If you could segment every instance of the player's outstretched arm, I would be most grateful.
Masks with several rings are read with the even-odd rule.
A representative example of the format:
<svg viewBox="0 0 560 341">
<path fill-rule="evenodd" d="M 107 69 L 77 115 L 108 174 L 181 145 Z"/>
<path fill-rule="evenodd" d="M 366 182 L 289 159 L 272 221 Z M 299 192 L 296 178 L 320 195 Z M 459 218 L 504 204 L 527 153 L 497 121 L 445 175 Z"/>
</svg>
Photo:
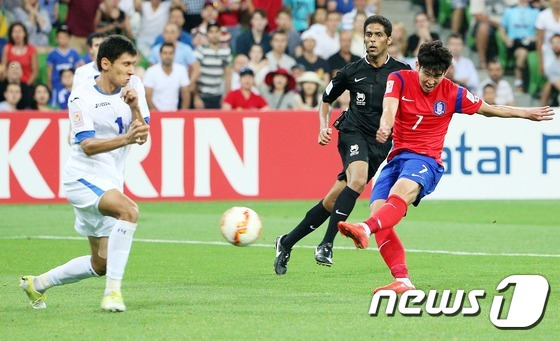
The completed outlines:
<svg viewBox="0 0 560 341">
<path fill-rule="evenodd" d="M 552 120 L 554 115 L 553 109 L 547 106 L 543 107 L 539 107 L 523 108 L 507 106 L 491 105 L 483 102 L 480 108 L 477 113 L 489 117 L 514 118 L 519 118 L 528 119 L 534 121 L 543 121 Z"/>
<path fill-rule="evenodd" d="M 321 145 L 327 145 L 331 140 L 332 129 L 329 126 L 329 121 L 332 110 L 332 106 L 330 103 L 322 102 L 319 108 L 319 118 L 320 128 L 318 136 L 318 143 Z"/>
<path fill-rule="evenodd" d="M 136 143 L 141 144 L 147 141 L 149 130 L 149 125 L 140 123 L 138 120 L 134 120 L 131 124 L 127 133 L 113 138 L 104 139 L 88 138 L 80 142 L 82 149 L 86 155 L 91 156 L 97 154 L 106 152 L 123 147 L 127 145 Z"/>
<path fill-rule="evenodd" d="M 383 111 L 381 116 L 379 129 L 377 130 L 376 137 L 377 141 L 383 143 L 390 137 L 392 128 L 393 128 L 396 114 L 399 104 L 399 99 L 392 97 L 385 97 L 383 100 Z"/>
</svg>

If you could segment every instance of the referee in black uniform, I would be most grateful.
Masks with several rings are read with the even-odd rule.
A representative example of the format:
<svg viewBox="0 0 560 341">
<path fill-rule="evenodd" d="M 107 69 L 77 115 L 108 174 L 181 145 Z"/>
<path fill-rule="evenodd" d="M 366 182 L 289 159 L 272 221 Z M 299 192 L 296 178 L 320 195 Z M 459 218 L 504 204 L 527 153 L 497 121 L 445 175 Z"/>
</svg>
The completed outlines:
<svg viewBox="0 0 560 341">
<path fill-rule="evenodd" d="M 351 98 L 349 107 L 335 123 L 339 132 L 338 148 L 344 167 L 337 180 L 324 199 L 309 210 L 301 222 L 288 234 L 280 236 L 276 239 L 276 258 L 274 264 L 275 272 L 280 275 L 286 273 L 291 250 L 296 243 L 321 225 L 330 217 L 328 228 L 323 240 L 316 249 L 315 257 L 318 264 L 331 266 L 333 241 L 338 231 L 337 222 L 346 220 L 354 208 L 355 202 L 388 154 L 392 144 L 391 140 L 383 144 L 376 142 L 375 137 L 382 111 L 382 103 L 388 76 L 391 72 L 411 68 L 406 64 L 389 57 L 387 50 L 392 38 L 392 24 L 386 17 L 374 15 L 366 19 L 364 26 L 364 42 L 367 52 L 366 56 L 357 61 L 348 64 L 340 70 L 326 88 L 319 111 L 320 127 L 318 143 L 326 146 L 331 140 L 332 129 L 328 125 L 333 103 L 345 90 L 349 90 Z"/>
</svg>

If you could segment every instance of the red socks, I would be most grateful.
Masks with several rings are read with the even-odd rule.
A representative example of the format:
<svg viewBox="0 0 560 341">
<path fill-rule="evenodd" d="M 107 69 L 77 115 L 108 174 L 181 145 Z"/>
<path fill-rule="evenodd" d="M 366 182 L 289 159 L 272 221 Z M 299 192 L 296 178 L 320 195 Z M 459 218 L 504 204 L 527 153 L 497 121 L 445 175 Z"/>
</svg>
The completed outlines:
<svg viewBox="0 0 560 341">
<path fill-rule="evenodd" d="M 408 270 L 406 265 L 404 248 L 393 227 L 388 228 L 384 228 L 378 231 L 375 236 L 379 251 L 385 262 L 389 268 L 394 278 L 408 278 Z"/>
<path fill-rule="evenodd" d="M 365 222 L 369 227 L 372 234 L 386 228 L 388 229 L 394 227 L 403 218 L 406 213 L 408 204 L 402 198 L 394 194 L 389 196 L 385 204 L 372 216 Z"/>
</svg>

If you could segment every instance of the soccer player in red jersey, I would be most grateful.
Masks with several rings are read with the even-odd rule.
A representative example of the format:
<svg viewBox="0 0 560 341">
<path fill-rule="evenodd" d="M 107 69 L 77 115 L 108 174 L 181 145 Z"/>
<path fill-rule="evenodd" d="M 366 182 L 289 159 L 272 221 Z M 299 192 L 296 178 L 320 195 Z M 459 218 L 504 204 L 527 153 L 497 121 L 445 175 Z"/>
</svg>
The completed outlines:
<svg viewBox="0 0 560 341">
<path fill-rule="evenodd" d="M 405 215 L 409 204 L 417 206 L 423 197 L 433 192 L 444 171 L 441 156 L 448 127 L 454 113 L 467 114 L 481 114 L 488 117 L 521 118 L 535 121 L 552 120 L 554 113 L 550 107 L 521 108 L 493 105 L 489 105 L 465 89 L 444 77 L 452 62 L 452 56 L 449 50 L 442 45 L 441 41 L 434 41 L 423 44 L 420 48 L 417 65 L 417 71 L 405 70 L 394 72 L 389 76 L 383 102 L 383 111 L 376 137 L 377 141 L 382 142 L 387 141 L 392 131 L 393 148 L 388 157 L 388 162 L 381 172 L 372 191 L 370 202 L 371 217 L 363 223 L 353 224 L 345 222 L 338 222 L 339 231 L 344 235 L 352 238 L 357 248 L 367 248 L 370 234 L 374 234 L 380 253 L 395 279 L 393 283 L 374 290 L 393 290 L 399 294 L 414 288 L 409 276 L 406 265 L 404 248 L 394 228 Z"/>
</svg>

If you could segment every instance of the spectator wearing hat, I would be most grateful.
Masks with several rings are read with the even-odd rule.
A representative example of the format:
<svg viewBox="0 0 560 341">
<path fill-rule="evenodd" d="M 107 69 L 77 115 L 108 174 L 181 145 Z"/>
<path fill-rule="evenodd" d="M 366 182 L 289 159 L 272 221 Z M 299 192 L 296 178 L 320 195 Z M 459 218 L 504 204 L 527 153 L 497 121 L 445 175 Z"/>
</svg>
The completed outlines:
<svg viewBox="0 0 560 341">
<path fill-rule="evenodd" d="M 323 84 L 327 84 L 330 80 L 330 67 L 326 60 L 322 58 L 317 56 L 314 51 L 316 45 L 316 41 L 313 33 L 309 31 L 305 31 L 301 36 L 302 40 L 302 55 L 296 59 L 296 62 L 303 65 L 307 71 L 311 71 L 316 72 L 319 77 L 323 80 Z"/>
<path fill-rule="evenodd" d="M 247 55 L 251 46 L 254 44 L 258 44 L 262 46 L 266 55 L 271 49 L 271 38 L 266 32 L 266 28 L 268 23 L 267 19 L 267 15 L 265 11 L 261 9 L 256 9 L 251 16 L 251 29 L 241 34 L 237 37 L 236 48 L 236 54 L 243 54 Z"/>
<path fill-rule="evenodd" d="M 287 70 L 291 69 L 296 63 L 295 59 L 291 57 L 285 53 L 287 48 L 287 35 L 285 31 L 276 31 L 272 33 L 271 44 L 272 50 L 266 54 L 266 58 L 269 63 L 269 70 L 274 70 L 278 68 L 283 68 Z"/>
<path fill-rule="evenodd" d="M 195 52 L 196 61 L 193 65 L 191 76 L 191 81 L 194 85 L 194 107 L 198 109 L 219 109 L 221 104 L 222 95 L 230 90 L 231 80 L 231 69 L 230 65 L 232 60 L 230 47 L 220 45 L 221 27 L 216 21 L 207 24 L 207 43 L 200 45 Z"/>
<path fill-rule="evenodd" d="M 37 0 L 22 0 L 22 6 L 14 9 L 14 18 L 16 22 L 20 22 L 26 26 L 27 32 L 29 32 L 29 43 L 37 47 L 41 47 L 45 48 L 49 46 L 49 41 L 48 36 L 52 28 L 48 12 L 44 9 L 41 9 Z"/>
<path fill-rule="evenodd" d="M 241 88 L 227 93 L 221 106 L 222 110 L 236 110 L 251 109 L 268 110 L 269 108 L 265 99 L 253 91 L 252 89 L 254 85 L 254 74 L 252 70 L 248 68 L 243 68 L 240 72 L 240 80 Z"/>
<path fill-rule="evenodd" d="M 322 95 L 321 90 L 322 84 L 323 86 L 322 79 L 315 72 L 309 71 L 305 71 L 301 76 L 297 78 L 297 83 L 299 87 L 299 95 L 297 98 L 297 109 L 302 110 L 318 110 Z"/>
<path fill-rule="evenodd" d="M 178 26 L 172 23 L 167 23 L 164 28 L 163 32 L 164 42 L 172 43 L 175 47 L 175 58 L 174 62 L 181 64 L 187 67 L 193 64 L 196 60 L 193 49 L 190 46 L 179 41 L 178 40 L 180 34 Z M 160 62 L 160 49 L 163 44 L 158 44 L 153 47 L 150 54 L 149 61 L 151 65 L 155 64 Z"/>
<path fill-rule="evenodd" d="M 331 72 L 331 78 L 335 76 L 338 71 L 347 64 L 356 61 L 361 58 L 351 53 L 352 36 L 352 32 L 348 31 L 342 31 L 340 34 L 340 50 L 335 54 L 330 57 L 327 62 L 328 62 Z"/>
<path fill-rule="evenodd" d="M 80 66 L 82 62 L 78 52 L 69 46 L 70 38 L 70 32 L 67 26 L 63 24 L 57 31 L 56 38 L 58 46 L 49 53 L 47 57 L 47 86 L 54 92 L 52 97 L 56 97 L 56 92 L 63 87 L 59 77 L 62 70 L 75 69 Z"/>
<path fill-rule="evenodd" d="M 279 68 L 276 70 L 268 73 L 265 78 L 265 85 L 261 86 L 261 94 L 268 104 L 271 109 L 297 109 L 297 99 L 298 95 L 294 91 L 296 84 L 294 77 L 285 69 Z"/>
</svg>

